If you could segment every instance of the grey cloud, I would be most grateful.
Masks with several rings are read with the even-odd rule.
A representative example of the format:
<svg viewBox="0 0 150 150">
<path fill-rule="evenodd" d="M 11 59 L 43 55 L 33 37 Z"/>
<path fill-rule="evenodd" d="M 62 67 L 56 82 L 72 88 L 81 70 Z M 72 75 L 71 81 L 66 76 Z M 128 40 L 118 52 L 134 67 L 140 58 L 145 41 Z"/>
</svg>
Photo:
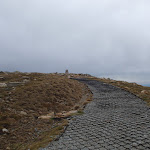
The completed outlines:
<svg viewBox="0 0 150 150">
<path fill-rule="evenodd" d="M 150 73 L 149 67 L 150 61 L 150 50 L 149 52 L 150 44 L 149 40 L 150 38 L 150 32 L 149 28 L 150 24 L 150 0 L 106 0 L 102 1 L 98 0 L 60 0 L 56 1 L 48 0 L 27 0 L 25 1 L 13 0 L 0 1 L 0 70 L 6 70 L 13 71 L 17 70 L 24 71 L 55 72 L 63 72 L 67 68 L 72 72 L 77 72 L 90 73 L 97 76 L 106 75 L 112 75 L 124 79 L 123 75 L 127 75 L 139 76 L 139 80 L 149 79 L 148 76 Z"/>
</svg>

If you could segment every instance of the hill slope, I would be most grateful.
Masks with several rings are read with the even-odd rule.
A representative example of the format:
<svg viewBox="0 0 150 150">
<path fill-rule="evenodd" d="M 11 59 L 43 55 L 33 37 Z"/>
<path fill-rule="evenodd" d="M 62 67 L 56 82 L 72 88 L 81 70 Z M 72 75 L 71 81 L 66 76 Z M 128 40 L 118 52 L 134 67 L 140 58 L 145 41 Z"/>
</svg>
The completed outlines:
<svg viewBox="0 0 150 150">
<path fill-rule="evenodd" d="M 37 140 L 43 133 L 48 132 L 59 125 L 64 121 L 62 120 L 42 120 L 37 117 L 48 114 L 52 112 L 57 113 L 59 112 L 73 110 L 79 108 L 81 103 L 82 97 L 86 95 L 87 99 L 89 95 L 89 90 L 85 85 L 74 80 L 68 79 L 67 77 L 54 74 L 50 74 L 30 73 L 31 74 L 23 73 L 1 73 L 0 75 L 2 80 L 0 81 L 1 85 L 0 90 L 0 143 L 0 149 L 22 149 L 22 145 L 31 143 Z"/>
</svg>

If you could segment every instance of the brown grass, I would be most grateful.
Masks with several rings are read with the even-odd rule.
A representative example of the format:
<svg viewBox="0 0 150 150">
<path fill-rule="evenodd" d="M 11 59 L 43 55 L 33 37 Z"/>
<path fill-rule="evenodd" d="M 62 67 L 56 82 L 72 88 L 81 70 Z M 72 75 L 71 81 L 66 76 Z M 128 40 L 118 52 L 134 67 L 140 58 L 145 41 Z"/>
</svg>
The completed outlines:
<svg viewBox="0 0 150 150">
<path fill-rule="evenodd" d="M 7 83 L 11 81 L 16 82 L 22 82 L 23 78 L 22 77 L 26 76 L 30 78 L 30 81 L 23 85 L 17 86 L 15 89 L 10 87 L 4 88 L 0 88 L 0 145 L 0 149 L 6 149 L 7 147 L 13 150 L 22 148 L 22 146 L 27 145 L 29 148 L 31 145 L 31 150 L 39 146 L 37 145 L 42 145 L 50 141 L 50 138 L 48 141 L 44 138 L 52 133 L 53 135 L 54 125 L 56 128 L 56 130 L 59 129 L 59 126 L 63 126 L 62 120 L 46 120 L 38 119 L 39 116 L 49 114 L 47 113 L 54 112 L 68 111 L 73 110 L 74 106 L 78 106 L 83 95 L 85 95 L 90 92 L 87 87 L 83 84 L 77 81 L 69 79 L 67 77 L 54 74 L 49 74 L 33 73 L 29 74 L 23 73 L 11 73 L 5 74 L 1 73 L 0 76 L 4 76 L 5 80 L 0 82 L 4 82 Z M 8 134 L 4 134 L 2 131 L 3 128 L 7 128 L 10 132 Z M 23 115 L 20 113 L 21 111 L 26 112 L 28 115 Z"/>
<path fill-rule="evenodd" d="M 65 118 L 65 120 L 61 120 L 54 128 L 43 133 L 33 141 L 30 143 L 26 145 L 27 144 L 22 145 L 24 144 L 17 144 L 15 147 L 18 145 L 17 149 L 15 150 L 27 150 L 25 149 L 38 150 L 36 149 L 41 148 L 47 146 L 47 144 L 56 139 L 57 135 L 62 134 L 60 133 L 64 132 L 64 130 L 65 126 L 69 123 L 68 122 Z"/>
</svg>

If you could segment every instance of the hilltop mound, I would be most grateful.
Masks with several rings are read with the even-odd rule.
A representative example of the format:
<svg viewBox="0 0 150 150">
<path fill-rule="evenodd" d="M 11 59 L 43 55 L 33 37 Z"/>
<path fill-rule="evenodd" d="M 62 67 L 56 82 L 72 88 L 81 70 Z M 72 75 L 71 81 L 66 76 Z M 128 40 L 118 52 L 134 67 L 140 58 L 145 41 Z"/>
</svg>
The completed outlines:
<svg viewBox="0 0 150 150">
<path fill-rule="evenodd" d="M 0 149 L 6 149 L 6 147 L 12 149 L 19 149 L 23 143 L 28 143 L 35 140 L 39 136 L 46 131 L 48 131 L 54 127 L 55 125 L 60 123 L 60 121 L 52 120 L 42 120 L 37 117 L 48 114 L 52 112 L 57 113 L 59 112 L 72 110 L 80 107 L 80 103 L 83 97 L 83 96 L 87 98 L 89 94 L 89 90 L 85 85 L 74 80 L 68 79 L 67 77 L 54 74 L 27 73 L 21 73 L 15 72 L 17 73 L 0 73 L 1 80 L 0 83 L 0 126 Z"/>
</svg>

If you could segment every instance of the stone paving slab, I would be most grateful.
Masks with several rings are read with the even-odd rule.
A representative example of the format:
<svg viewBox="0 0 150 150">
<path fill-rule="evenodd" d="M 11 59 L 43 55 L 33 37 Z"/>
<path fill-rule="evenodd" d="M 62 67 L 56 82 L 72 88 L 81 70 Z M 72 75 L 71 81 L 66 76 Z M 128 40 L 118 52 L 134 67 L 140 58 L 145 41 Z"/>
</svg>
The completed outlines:
<svg viewBox="0 0 150 150">
<path fill-rule="evenodd" d="M 49 144 L 46 148 L 42 148 L 41 150 L 150 150 L 150 109 L 143 100 L 130 93 L 126 91 L 108 84 L 97 81 L 82 80 L 80 81 L 87 84 L 93 93 L 93 101 L 87 105 L 84 111 L 84 114 L 80 116 L 74 116 L 72 121 L 70 121 L 68 126 L 65 132 L 58 141 L 55 141 Z"/>
</svg>

